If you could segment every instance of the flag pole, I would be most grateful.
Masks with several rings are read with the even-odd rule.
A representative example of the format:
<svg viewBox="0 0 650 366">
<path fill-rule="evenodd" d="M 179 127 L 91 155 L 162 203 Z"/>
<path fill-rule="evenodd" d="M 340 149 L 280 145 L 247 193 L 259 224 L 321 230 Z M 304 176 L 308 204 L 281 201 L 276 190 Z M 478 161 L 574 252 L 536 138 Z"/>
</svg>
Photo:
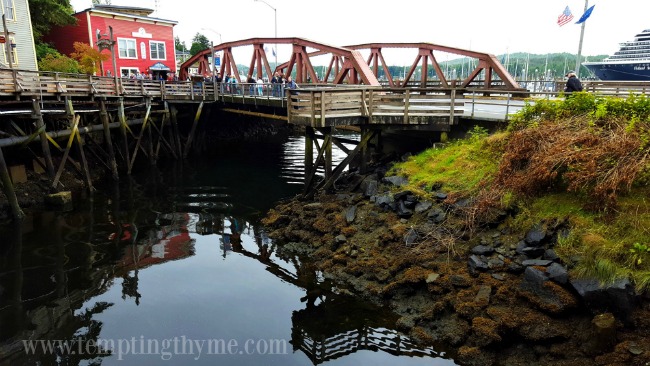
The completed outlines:
<svg viewBox="0 0 650 366">
<path fill-rule="evenodd" d="M 581 53 L 582 49 L 585 26 L 586 21 L 583 21 L 581 25 L 581 31 L 580 35 L 578 51 L 576 61 L 576 65 L 575 69 L 576 75 L 578 78 L 580 76 L 581 58 Z M 588 0 L 585 0 L 585 6 L 584 11 L 583 13 L 587 11 L 588 7 Z"/>
</svg>

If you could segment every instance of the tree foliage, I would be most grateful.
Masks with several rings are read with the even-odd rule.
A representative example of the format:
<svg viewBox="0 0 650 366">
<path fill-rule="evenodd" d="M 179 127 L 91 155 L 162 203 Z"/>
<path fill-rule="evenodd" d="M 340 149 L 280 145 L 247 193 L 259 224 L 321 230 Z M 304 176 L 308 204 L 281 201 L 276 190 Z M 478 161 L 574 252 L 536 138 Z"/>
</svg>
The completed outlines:
<svg viewBox="0 0 650 366">
<path fill-rule="evenodd" d="M 190 50 L 190 54 L 193 56 L 203 50 L 211 47 L 211 43 L 209 39 L 204 35 L 199 33 L 196 33 L 192 40 L 192 44 Z"/>
<path fill-rule="evenodd" d="M 64 55 L 58 54 L 46 54 L 38 63 L 39 69 L 42 71 L 49 71 L 71 73 L 79 73 L 79 63 L 74 59 Z"/>
<path fill-rule="evenodd" d="M 58 50 L 55 49 L 51 44 L 47 43 L 41 43 L 43 42 L 35 44 L 35 48 L 36 54 L 38 60 L 42 60 L 44 58 L 49 55 L 57 56 L 61 55 Z"/>
<path fill-rule="evenodd" d="M 98 50 L 91 47 L 89 44 L 80 42 L 74 42 L 73 46 L 75 50 L 70 56 L 75 59 L 76 59 L 79 64 L 79 71 L 91 75 L 97 73 L 99 70 L 99 63 L 102 61 L 107 61 L 110 57 L 109 55 L 102 53 Z"/>
<path fill-rule="evenodd" d="M 177 35 L 174 39 L 175 43 L 175 49 L 179 51 L 186 51 L 187 49 L 185 42 L 180 40 L 180 39 Z"/>
<path fill-rule="evenodd" d="M 62 26 L 76 24 L 76 18 L 72 16 L 73 10 L 69 0 L 29 0 L 29 6 L 33 32 L 36 43 L 39 43 L 44 35 L 48 34 L 52 27 L 57 26 Z"/>
</svg>

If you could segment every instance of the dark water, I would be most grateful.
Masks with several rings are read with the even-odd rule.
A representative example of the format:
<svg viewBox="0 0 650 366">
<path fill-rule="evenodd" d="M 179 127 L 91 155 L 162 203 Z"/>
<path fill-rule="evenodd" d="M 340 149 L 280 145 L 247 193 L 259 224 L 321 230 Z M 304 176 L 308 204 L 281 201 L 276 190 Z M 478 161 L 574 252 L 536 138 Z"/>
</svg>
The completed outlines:
<svg viewBox="0 0 650 366">
<path fill-rule="evenodd" d="M 78 199 L 72 212 L 34 212 L 20 226 L 0 227 L 0 365 L 215 365 L 306 365 L 323 363 L 333 365 L 450 365 L 454 363 L 432 348 L 420 347 L 395 329 L 396 316 L 383 309 L 350 297 L 328 282 L 306 262 L 283 255 L 262 229 L 259 219 L 277 200 L 295 195 L 301 190 L 303 140 L 295 136 L 279 142 L 224 144 L 208 157 L 180 164 L 169 163 L 141 173 L 115 187 L 106 184 L 92 198 Z"/>
</svg>

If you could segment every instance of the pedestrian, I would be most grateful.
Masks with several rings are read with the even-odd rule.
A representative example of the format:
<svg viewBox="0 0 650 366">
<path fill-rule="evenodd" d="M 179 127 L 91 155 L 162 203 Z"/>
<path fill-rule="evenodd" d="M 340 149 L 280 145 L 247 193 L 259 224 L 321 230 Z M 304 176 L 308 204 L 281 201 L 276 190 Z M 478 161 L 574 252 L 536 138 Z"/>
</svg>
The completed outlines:
<svg viewBox="0 0 650 366">
<path fill-rule="evenodd" d="M 575 72 L 574 71 L 570 71 L 564 76 L 568 77 L 567 83 L 566 84 L 565 93 L 571 95 L 571 93 L 576 92 L 581 92 L 583 89 L 582 85 L 580 81 L 577 77 Z"/>
<path fill-rule="evenodd" d="M 281 79 L 279 75 L 279 72 L 275 71 L 274 75 L 271 80 L 272 88 L 274 97 L 278 97 L 280 94 L 280 87 Z"/>
<path fill-rule="evenodd" d="M 256 80 L 251 76 L 249 76 L 247 80 L 247 83 L 249 83 L 249 93 L 252 97 L 255 93 L 255 88 Z"/>
<path fill-rule="evenodd" d="M 237 81 L 236 77 L 233 75 L 232 75 L 229 80 L 230 88 L 230 92 L 233 94 L 238 94 Z"/>
<path fill-rule="evenodd" d="M 291 76 L 288 76 L 287 79 L 286 84 L 286 88 L 291 89 L 297 89 L 299 88 L 298 84 L 297 84 L 293 81 Z"/>
<path fill-rule="evenodd" d="M 257 91 L 259 96 L 263 96 L 263 92 L 264 82 L 262 78 L 260 76 L 256 82 L 257 84 Z"/>
</svg>

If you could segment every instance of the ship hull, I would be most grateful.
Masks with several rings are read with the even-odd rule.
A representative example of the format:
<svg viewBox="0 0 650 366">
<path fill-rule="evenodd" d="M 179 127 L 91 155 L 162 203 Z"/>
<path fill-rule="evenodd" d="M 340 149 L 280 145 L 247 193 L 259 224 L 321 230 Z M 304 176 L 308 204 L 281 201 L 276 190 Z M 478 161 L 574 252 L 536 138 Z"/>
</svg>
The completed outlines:
<svg viewBox="0 0 650 366">
<path fill-rule="evenodd" d="M 645 62 L 641 63 L 628 63 L 600 62 L 589 62 L 582 65 L 586 67 L 601 80 L 606 81 L 650 81 L 650 63 Z"/>
</svg>

